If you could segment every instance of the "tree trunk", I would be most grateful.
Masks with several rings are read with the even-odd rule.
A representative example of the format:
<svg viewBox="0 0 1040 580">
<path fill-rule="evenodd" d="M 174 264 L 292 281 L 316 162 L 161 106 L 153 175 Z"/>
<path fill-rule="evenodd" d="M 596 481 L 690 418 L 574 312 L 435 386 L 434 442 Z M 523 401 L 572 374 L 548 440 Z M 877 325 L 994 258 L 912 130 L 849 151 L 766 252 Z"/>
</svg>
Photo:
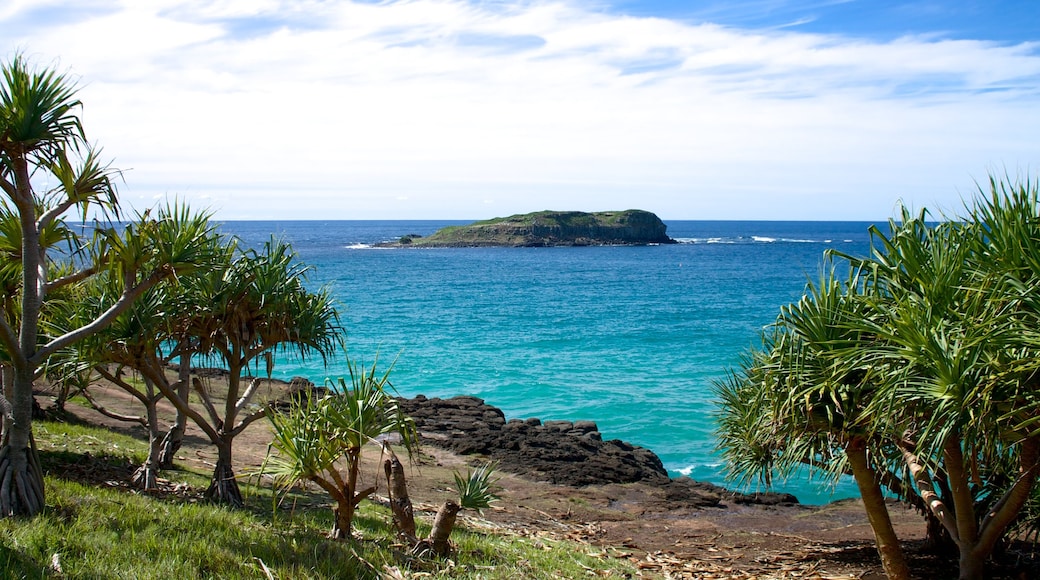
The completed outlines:
<svg viewBox="0 0 1040 580">
<path fill-rule="evenodd" d="M 440 556 L 446 556 L 450 554 L 451 550 L 449 538 L 454 526 L 457 515 L 461 509 L 461 506 L 453 500 L 448 499 L 441 507 L 436 514 L 430 534 L 427 540 L 436 554 Z"/>
<path fill-rule="evenodd" d="M 333 539 L 351 539 L 352 535 L 352 522 L 356 506 L 352 499 L 348 497 L 349 492 L 338 499 L 337 506 L 334 510 L 334 526 L 330 535 Z"/>
<path fill-rule="evenodd" d="M 175 456 L 181 447 L 185 431 L 187 420 L 186 414 L 178 408 L 175 421 L 161 442 L 161 450 L 159 454 L 159 468 L 164 469 L 171 469 L 174 465 Z M 177 395 L 184 401 L 188 400 L 190 392 L 190 356 L 182 354 L 180 358 L 179 373 L 177 387 Z"/>
<path fill-rule="evenodd" d="M 11 160 L 18 192 L 13 199 L 18 211 L 22 237 L 21 243 L 22 257 L 21 318 L 18 322 L 18 352 L 8 352 L 15 370 L 9 403 L 12 407 L 11 419 L 5 430 L 3 445 L 0 449 L 0 518 L 20 515 L 31 516 L 41 512 L 44 506 L 43 480 L 35 450 L 31 444 L 32 435 L 33 383 L 35 368 L 29 361 L 37 347 L 39 316 L 42 303 L 46 269 L 36 222 L 35 199 L 32 194 L 28 162 L 23 154 Z"/>
<path fill-rule="evenodd" d="M 35 447 L 32 443 L 31 421 L 32 411 L 32 371 L 25 368 L 18 368 L 15 373 L 11 399 L 12 413 L 4 433 L 4 440 L 0 450 L 0 517 L 25 516 L 35 515 L 43 511 L 45 498 L 43 477 Z"/>
<path fill-rule="evenodd" d="M 58 385 L 58 391 L 53 400 L 52 405 L 52 412 L 59 415 L 65 413 L 65 403 L 69 397 L 70 387 L 66 382 L 62 381 Z"/>
<path fill-rule="evenodd" d="M 132 477 L 131 481 L 134 486 L 145 491 L 151 491 L 157 489 L 158 472 L 160 468 L 160 453 L 162 449 L 158 421 L 157 402 L 150 392 L 150 397 L 146 409 L 149 438 L 149 453 L 143 465 L 138 468 Z"/>
<path fill-rule="evenodd" d="M 149 458 L 134 473 L 131 478 L 131 484 L 135 487 L 143 491 L 154 491 L 158 489 L 158 472 L 160 471 L 158 463 L 151 461 L 151 451 Z M 158 450 L 158 445 L 154 445 L 153 449 Z"/>
<path fill-rule="evenodd" d="M 174 461 L 176 454 L 180 449 L 183 441 L 183 436 L 185 428 L 184 420 L 185 416 L 178 411 L 177 417 L 177 421 L 163 437 L 159 444 L 158 465 L 160 469 L 172 469 L 174 466 Z"/>
<path fill-rule="evenodd" d="M 846 445 L 846 454 L 859 489 L 868 519 L 874 533 L 878 552 L 885 572 L 890 580 L 908 580 L 911 576 L 892 524 L 885 500 L 875 472 L 870 466 L 867 457 L 865 440 L 856 437 Z"/>
<path fill-rule="evenodd" d="M 959 580 L 981 580 L 984 576 L 984 567 L 987 557 L 976 555 L 973 550 L 963 549 L 960 555 L 958 566 L 959 566 Z"/>
<path fill-rule="evenodd" d="M 244 503 L 241 494 L 232 466 L 232 439 L 227 439 L 217 444 L 218 452 L 218 457 L 210 485 L 206 493 L 207 498 L 216 502 L 236 507 L 243 507 Z"/>
<path fill-rule="evenodd" d="M 417 544 L 416 530 L 413 507 L 409 497 L 404 472 L 403 466 L 395 455 L 384 461 L 384 469 L 387 476 L 388 490 L 394 525 L 398 533 L 399 538 L 405 541 L 411 546 Z"/>
</svg>

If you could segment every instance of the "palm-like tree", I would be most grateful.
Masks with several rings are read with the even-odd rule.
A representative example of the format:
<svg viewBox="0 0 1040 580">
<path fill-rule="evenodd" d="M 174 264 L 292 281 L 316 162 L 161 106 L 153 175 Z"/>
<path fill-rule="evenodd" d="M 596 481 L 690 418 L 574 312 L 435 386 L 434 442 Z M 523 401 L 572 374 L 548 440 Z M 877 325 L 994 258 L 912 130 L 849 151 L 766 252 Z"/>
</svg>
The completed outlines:
<svg viewBox="0 0 1040 580">
<path fill-rule="evenodd" d="M 476 469 L 468 470 L 465 477 L 457 471 L 453 474 L 454 486 L 459 498 L 457 502 L 453 499 L 446 500 L 437 511 L 428 538 L 417 547 L 421 550 L 427 547 L 439 556 L 447 556 L 451 553 L 450 535 L 453 530 L 458 513 L 463 509 L 471 509 L 479 512 L 490 507 L 490 504 L 499 498 L 492 490 L 498 480 L 494 475 L 496 463 L 488 463 Z"/>
<path fill-rule="evenodd" d="M 915 215 L 905 211 L 889 224 L 890 234 L 872 228 L 872 251 L 866 258 L 845 257 L 860 281 L 845 285 L 850 301 L 830 315 L 840 293 L 813 286 L 799 304 L 785 309 L 762 351 L 749 355 L 743 368 L 718 387 L 723 408 L 720 423 L 721 442 L 738 475 L 787 468 L 794 461 L 818 462 L 831 473 L 847 469 L 856 475 L 870 516 L 872 509 L 864 484 L 872 479 L 925 510 L 943 528 L 958 551 L 961 578 L 981 578 L 983 564 L 1020 516 L 1035 489 L 1040 467 L 1040 402 L 1038 398 L 1040 286 L 1040 190 L 1035 183 L 1014 187 L 993 180 L 990 193 L 969 207 L 969 217 L 931 224 L 925 211 Z M 842 443 L 841 453 L 829 454 L 827 444 Z M 741 424 L 751 430 L 738 436 Z"/>
<path fill-rule="evenodd" d="M 7 301 L 0 323 L 0 345 L 12 370 L 5 384 L 3 406 L 11 408 L 5 419 L 0 455 L 0 517 L 37 514 L 44 506 L 43 475 L 32 447 L 32 385 L 37 372 L 50 356 L 107 326 L 141 294 L 188 265 L 160 261 L 159 253 L 148 247 L 125 243 L 113 230 L 100 230 L 92 240 L 106 246 L 67 271 L 67 275 L 53 278 L 47 236 L 74 208 L 84 220 L 91 208 L 117 215 L 117 195 L 111 179 L 117 172 L 101 161 L 98 152 L 87 144 L 77 112 L 80 105 L 73 82 L 53 70 L 34 70 L 23 57 L 18 56 L 2 68 L 0 87 L 0 187 L 18 221 L 20 275 L 13 299 Z M 41 332 L 41 318 L 49 297 L 102 271 L 108 269 L 121 286 L 112 305 L 93 320 L 59 335 L 50 336 Z M 43 171 L 53 178 L 54 187 L 43 192 L 35 188 Z"/>
<path fill-rule="evenodd" d="M 253 365 L 264 359 L 267 373 L 271 374 L 275 352 L 301 357 L 317 355 L 324 359 L 336 352 L 341 340 L 341 328 L 329 291 L 324 288 L 312 292 L 303 285 L 308 268 L 297 261 L 295 254 L 287 243 L 271 240 L 258 252 L 251 250 L 229 259 L 186 283 L 185 310 L 180 314 L 182 326 L 176 331 L 183 341 L 200 352 L 218 357 L 229 371 L 226 401 L 220 410 L 199 381 L 193 381 L 203 408 L 197 411 L 181 393 L 158 386 L 177 408 L 199 426 L 217 448 L 218 457 L 207 496 L 214 500 L 236 506 L 243 504 L 233 467 L 233 442 L 235 437 L 251 424 L 267 415 L 271 405 L 256 406 L 253 400 L 260 385 L 260 379 L 252 376 L 244 387 L 245 374 Z"/>
<path fill-rule="evenodd" d="M 99 411 L 117 419 L 137 422 L 147 429 L 149 436 L 149 455 L 134 477 L 134 483 L 146 490 L 155 488 L 162 442 L 157 407 L 165 392 L 178 389 L 169 380 L 165 371 L 168 362 L 180 354 L 178 329 L 186 306 L 183 299 L 185 286 L 195 274 L 206 271 L 227 252 L 225 243 L 211 224 L 208 215 L 192 213 L 186 206 L 168 206 L 156 212 L 155 227 L 148 228 L 149 246 L 169 248 L 168 252 L 177 262 L 193 264 L 193 268 L 185 268 L 179 277 L 179 283 L 154 287 L 137 300 L 132 307 L 123 312 L 106 328 L 73 346 L 70 364 L 65 365 L 74 376 L 95 372 L 139 401 L 145 409 L 142 416 L 120 415 L 94 405 Z M 67 314 L 55 321 L 74 326 L 110 307 L 113 283 L 105 276 L 89 287 L 94 291 L 68 302 Z M 122 371 L 128 369 L 141 377 L 141 385 L 127 380 Z M 149 218 L 142 216 L 137 223 L 145 224 Z M 141 238 L 139 232 L 125 234 Z M 89 389 L 82 393 L 90 399 Z"/>
<path fill-rule="evenodd" d="M 1015 300 L 1003 290 L 997 264 L 980 252 L 977 222 L 946 221 L 930 227 L 922 216 L 905 215 L 891 237 L 877 236 L 884 249 L 870 260 L 877 277 L 875 315 L 859 321 L 878 338 L 870 352 L 883 369 L 883 395 L 876 398 L 871 411 L 875 421 L 889 422 L 904 463 L 921 498 L 958 548 L 961 578 L 981 578 L 983 565 L 1023 507 L 1037 477 L 1040 440 L 1014 427 L 1008 416 L 1021 416 L 1014 403 L 1029 386 L 1022 380 L 1036 372 L 1019 364 L 1015 347 L 1024 329 L 1016 320 Z M 1017 465 L 1019 474 L 1008 474 L 1007 465 Z M 980 473 L 989 473 L 986 484 L 980 485 Z"/>
<path fill-rule="evenodd" d="M 807 465 L 819 469 L 832 478 L 849 472 L 855 479 L 874 532 L 884 569 L 890 578 L 909 578 L 909 571 L 890 520 L 882 490 L 883 477 L 877 468 L 885 438 L 875 432 L 866 408 L 875 391 L 870 373 L 847 354 L 864 348 L 872 339 L 849 324 L 864 313 L 863 285 L 855 269 L 845 283 L 838 279 L 831 267 L 818 284 L 808 284 L 806 295 L 797 303 L 783 308 L 772 333 L 765 336 L 763 348 L 747 355 L 741 369 L 716 384 L 716 393 L 721 402 L 717 435 L 732 474 L 745 482 L 757 475 L 769 484 L 774 473 L 788 475 Z M 891 478 L 883 484 L 893 486 Z"/>
<path fill-rule="evenodd" d="M 284 411 L 268 414 L 274 430 L 273 451 L 265 462 L 262 472 L 274 477 L 278 487 L 286 491 L 304 480 L 313 482 L 327 492 L 336 502 L 333 538 L 350 538 L 353 517 L 358 504 L 375 491 L 375 487 L 359 489 L 360 463 L 364 446 L 395 433 L 410 454 L 415 448 L 417 440 L 413 421 L 402 413 L 394 396 L 389 391 L 389 370 L 378 376 L 375 363 L 367 371 L 348 361 L 351 380 L 349 386 L 342 378 L 330 394 L 317 400 L 307 397 L 299 398 Z"/>
</svg>

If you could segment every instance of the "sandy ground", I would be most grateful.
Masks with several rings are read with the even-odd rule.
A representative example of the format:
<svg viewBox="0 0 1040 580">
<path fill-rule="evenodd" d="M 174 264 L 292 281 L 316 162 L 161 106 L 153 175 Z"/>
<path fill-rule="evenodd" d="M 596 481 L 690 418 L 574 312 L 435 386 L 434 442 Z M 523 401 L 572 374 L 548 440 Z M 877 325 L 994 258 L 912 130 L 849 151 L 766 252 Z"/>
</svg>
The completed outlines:
<svg viewBox="0 0 1040 580">
<path fill-rule="evenodd" d="M 822 506 L 771 507 L 728 505 L 720 508 L 678 510 L 668 504 L 660 489 L 638 484 L 595 486 L 575 488 L 534 481 L 510 474 L 500 474 L 500 501 L 480 517 L 465 514 L 461 520 L 474 529 L 584 542 L 612 556 L 630 559 L 647 575 L 674 578 L 883 578 L 871 531 L 859 501 L 849 500 Z M 460 457 L 427 445 L 407 471 L 409 491 L 419 516 L 431 518 L 436 508 L 450 492 L 453 470 L 480 463 L 480 458 Z M 904 541 L 916 576 L 924 578 L 956 577 L 949 558 L 936 558 L 920 551 L 925 527 L 919 514 L 895 504 L 891 510 L 900 539 Z M 235 467 L 237 474 L 255 470 L 262 462 L 271 438 L 267 421 L 256 422 L 235 440 Z M 211 469 L 216 456 L 201 430 L 191 424 L 177 461 L 202 469 Z M 141 406 L 124 392 L 110 385 L 93 388 L 94 396 L 110 409 L 124 413 L 141 413 Z M 66 408 L 84 420 L 117 428 L 144 439 L 144 429 L 115 421 L 74 403 Z M 365 477 L 380 488 L 376 495 L 385 495 L 385 482 L 378 464 L 379 448 L 372 448 Z M 165 427 L 174 415 L 171 405 L 160 405 Z M 280 384 L 264 387 L 261 400 L 280 391 Z M 46 407 L 46 396 L 39 398 Z"/>
</svg>

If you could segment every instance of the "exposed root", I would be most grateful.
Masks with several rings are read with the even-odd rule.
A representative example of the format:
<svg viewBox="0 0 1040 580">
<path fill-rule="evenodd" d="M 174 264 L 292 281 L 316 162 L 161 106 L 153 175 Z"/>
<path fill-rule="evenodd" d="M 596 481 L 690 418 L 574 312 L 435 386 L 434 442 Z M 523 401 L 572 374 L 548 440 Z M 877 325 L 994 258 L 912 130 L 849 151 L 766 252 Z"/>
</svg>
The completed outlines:
<svg viewBox="0 0 1040 580">
<path fill-rule="evenodd" d="M 153 466 L 149 462 L 139 467 L 134 473 L 131 478 L 131 485 L 134 487 L 143 491 L 154 491 L 158 489 L 158 469 Z"/>
<path fill-rule="evenodd" d="M 206 493 L 207 499 L 233 507 L 240 508 L 244 506 L 244 502 L 235 476 L 232 468 L 229 463 L 222 461 L 218 461 L 215 467 L 213 476 L 209 487 Z"/>
<path fill-rule="evenodd" d="M 43 512 L 45 501 L 42 473 L 36 454 L 33 447 L 17 451 L 6 445 L 0 448 L 0 517 L 30 516 Z"/>
</svg>

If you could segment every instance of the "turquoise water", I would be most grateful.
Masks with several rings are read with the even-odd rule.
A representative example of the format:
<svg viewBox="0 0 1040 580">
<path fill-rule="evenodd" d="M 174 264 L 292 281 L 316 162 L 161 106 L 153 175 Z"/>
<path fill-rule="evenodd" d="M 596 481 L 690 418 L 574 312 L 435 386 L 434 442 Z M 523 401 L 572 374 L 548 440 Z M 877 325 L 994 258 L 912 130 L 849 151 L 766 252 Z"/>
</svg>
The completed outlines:
<svg viewBox="0 0 1040 580">
<path fill-rule="evenodd" d="M 841 222 L 731 222 L 667 221 L 668 234 L 683 244 L 636 247 L 436 249 L 376 249 L 370 245 L 411 233 L 426 235 L 453 221 L 317 221 L 313 222 L 228 222 L 223 229 L 241 237 L 246 244 L 258 244 L 273 234 L 289 239 L 303 260 L 314 267 L 311 282 L 330 285 L 339 302 L 351 358 L 371 364 L 377 353 L 385 364 L 397 359 L 391 380 L 401 394 L 434 396 L 475 395 L 502 409 L 508 417 L 596 421 L 605 438 L 620 438 L 654 450 L 673 475 L 683 475 L 724 485 L 723 466 L 714 452 L 711 385 L 757 338 L 759 330 L 774 319 L 780 306 L 800 298 L 807 279 L 818 275 L 824 249 L 833 248 L 860 255 L 867 251 L 869 224 Z M 854 485 L 846 481 L 834 489 L 800 479 L 776 485 L 808 504 L 855 495 Z M 274 369 L 278 377 L 306 376 L 317 383 L 345 374 L 343 361 L 334 361 L 327 370 L 317 361 L 282 361 Z"/>
</svg>

